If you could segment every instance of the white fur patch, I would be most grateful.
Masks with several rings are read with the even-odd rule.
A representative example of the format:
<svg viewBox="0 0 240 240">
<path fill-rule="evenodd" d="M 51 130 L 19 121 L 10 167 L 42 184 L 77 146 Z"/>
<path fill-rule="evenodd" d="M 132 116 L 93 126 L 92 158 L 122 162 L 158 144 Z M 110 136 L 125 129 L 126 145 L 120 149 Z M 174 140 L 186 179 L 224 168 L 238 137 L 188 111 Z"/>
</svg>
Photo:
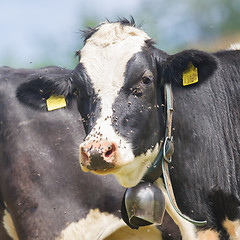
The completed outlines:
<svg viewBox="0 0 240 240">
<path fill-rule="evenodd" d="M 162 146 L 157 143 L 153 150 L 149 149 L 146 153 L 141 154 L 140 156 L 134 157 L 133 152 L 132 155 L 132 160 L 128 163 L 121 165 L 121 156 L 118 156 L 118 164 L 119 166 L 105 170 L 90 171 L 96 174 L 101 175 L 113 174 L 121 185 L 122 186 L 127 188 L 132 187 L 138 184 L 142 178 L 154 161 L 161 147 Z M 86 172 L 89 171 L 86 167 L 82 167 L 82 170 Z M 131 156 L 131 151 L 129 155 L 129 153 L 128 157 Z M 80 160 L 81 162 L 81 157 Z"/>
<path fill-rule="evenodd" d="M 132 162 L 127 165 L 121 167 L 120 170 L 115 172 L 115 174 L 114 174 L 118 181 L 122 186 L 127 188 L 132 187 L 138 184 L 147 170 L 151 165 L 157 156 L 158 153 L 160 149 L 158 142 L 153 150 L 149 150 L 141 155 L 135 158 Z"/>
<path fill-rule="evenodd" d="M 80 146 L 80 148 L 83 147 L 91 142 L 106 140 L 110 142 L 115 143 L 118 147 L 118 148 L 120 155 L 118 155 L 118 158 L 116 163 L 116 167 L 119 166 L 124 165 L 134 160 L 134 155 L 132 151 L 132 147 L 130 143 L 129 143 L 122 137 L 118 135 L 117 134 L 111 125 L 111 119 L 109 118 L 103 117 L 103 116 L 106 111 L 106 104 L 104 109 L 104 107 L 103 106 L 102 115 L 96 122 L 96 124 L 94 128 L 87 137 L 85 141 Z M 112 109 L 109 106 L 108 110 Z M 106 170 L 106 174 L 108 173 Z M 112 115 L 107 115 L 110 116 Z"/>
<path fill-rule="evenodd" d="M 118 240 L 122 239 L 135 240 L 143 240 L 147 239 L 152 240 L 161 240 L 161 233 L 153 226 L 141 228 L 140 230 L 132 230 L 120 219 L 111 214 L 104 212 L 100 212 L 98 209 L 90 210 L 90 211 L 86 218 L 79 221 L 80 222 L 72 223 L 64 230 L 63 230 L 61 234 L 56 240 L 104 240 L 102 239 L 109 240 Z"/>
<path fill-rule="evenodd" d="M 7 210 L 6 209 L 4 210 L 3 225 L 4 227 L 9 236 L 14 240 L 18 240 L 18 238 L 13 222 L 11 216 Z"/>
<path fill-rule="evenodd" d="M 199 231 L 197 234 L 197 239 L 200 240 L 219 240 L 219 233 L 217 231 L 213 230 L 206 230 L 204 231 Z"/>
<path fill-rule="evenodd" d="M 166 204 L 166 209 L 168 213 L 174 221 L 179 227 L 182 236 L 182 240 L 200 240 L 197 235 L 197 230 L 194 224 L 191 223 L 184 219 L 180 216 L 177 213 L 174 209 L 170 201 L 167 193 L 163 183 L 162 179 L 159 178 L 156 182 L 156 184 L 162 191 L 164 195 Z"/>
<path fill-rule="evenodd" d="M 231 221 L 227 218 L 226 218 L 223 224 L 224 227 L 228 233 L 230 237 L 230 240 L 239 240 L 240 238 L 240 220 L 232 221 Z"/>
<path fill-rule="evenodd" d="M 229 48 L 226 50 L 240 50 L 240 43 L 234 43 L 236 44 L 231 44 Z"/>
<path fill-rule="evenodd" d="M 132 186 L 140 180 L 139 177 L 135 179 L 136 172 L 138 172 L 143 160 L 144 164 L 143 168 L 146 172 L 146 165 L 150 163 L 156 154 L 157 146 L 151 156 L 151 152 L 149 150 L 146 155 L 142 155 L 135 160 L 134 157 L 132 146 L 129 142 L 118 134 L 111 125 L 112 121 L 113 111 L 112 107 L 124 82 L 124 76 L 127 64 L 134 54 L 140 52 L 145 44 L 146 40 L 151 38 L 143 31 L 134 27 L 128 26 L 123 26 L 119 23 L 105 23 L 99 27 L 98 31 L 89 38 L 81 51 L 81 59 L 80 61 L 84 66 L 96 92 L 101 100 L 101 111 L 99 119 L 97 119 L 96 124 L 87 137 L 86 141 L 79 147 L 83 147 L 92 142 L 106 140 L 114 143 L 118 146 L 119 154 L 116 163 L 116 167 L 120 166 L 121 170 L 116 174 L 118 179 L 123 186 Z M 111 173 L 112 170 L 108 170 L 106 174 Z M 146 158 L 150 159 L 147 163 L 145 162 Z M 137 174 L 142 177 L 143 173 Z M 133 162 L 133 164 L 128 164 Z M 104 172 L 100 174 L 105 174 Z"/>
</svg>

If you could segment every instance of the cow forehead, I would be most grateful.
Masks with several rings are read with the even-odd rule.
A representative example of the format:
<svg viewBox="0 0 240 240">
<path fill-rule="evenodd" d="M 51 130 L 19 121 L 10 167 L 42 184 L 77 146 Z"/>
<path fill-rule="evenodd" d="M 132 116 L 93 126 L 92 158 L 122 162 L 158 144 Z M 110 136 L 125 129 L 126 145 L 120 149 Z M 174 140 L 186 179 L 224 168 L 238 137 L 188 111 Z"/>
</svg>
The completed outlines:
<svg viewBox="0 0 240 240">
<path fill-rule="evenodd" d="M 91 43 L 100 47 L 104 47 L 109 46 L 109 45 L 118 43 L 129 38 L 130 38 L 134 37 L 135 41 L 138 38 L 144 41 L 151 38 L 142 30 L 135 27 L 126 25 L 122 25 L 121 23 L 105 23 L 96 28 L 96 32 L 88 39 L 87 40 L 85 46 Z"/>
<path fill-rule="evenodd" d="M 143 46 L 145 45 L 145 41 L 150 38 L 145 32 L 137 28 L 130 26 L 125 26 L 118 23 L 105 23 L 99 27 L 97 31 L 87 40 L 85 45 L 81 51 L 81 59 L 80 61 L 84 66 L 93 84 L 95 91 L 100 92 L 104 94 L 110 94 L 119 90 L 123 84 L 124 80 L 124 75 L 128 61 L 133 57 L 133 55 L 141 51 Z"/>
</svg>

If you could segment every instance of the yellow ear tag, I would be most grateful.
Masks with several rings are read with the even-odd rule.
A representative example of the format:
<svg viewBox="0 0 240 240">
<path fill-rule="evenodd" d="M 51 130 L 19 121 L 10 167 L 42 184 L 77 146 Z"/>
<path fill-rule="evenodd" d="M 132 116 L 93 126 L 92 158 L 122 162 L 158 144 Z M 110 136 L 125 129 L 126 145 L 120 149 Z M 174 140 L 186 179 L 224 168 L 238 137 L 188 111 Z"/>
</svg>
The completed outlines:
<svg viewBox="0 0 240 240">
<path fill-rule="evenodd" d="M 187 69 L 183 72 L 183 86 L 185 86 L 193 84 L 198 82 L 198 71 L 196 67 L 192 64 L 192 63 L 191 61 L 188 65 Z"/>
<path fill-rule="evenodd" d="M 66 103 L 64 95 L 52 95 L 51 97 L 46 100 L 47 106 L 48 111 L 50 111 L 65 107 L 66 107 Z"/>
</svg>

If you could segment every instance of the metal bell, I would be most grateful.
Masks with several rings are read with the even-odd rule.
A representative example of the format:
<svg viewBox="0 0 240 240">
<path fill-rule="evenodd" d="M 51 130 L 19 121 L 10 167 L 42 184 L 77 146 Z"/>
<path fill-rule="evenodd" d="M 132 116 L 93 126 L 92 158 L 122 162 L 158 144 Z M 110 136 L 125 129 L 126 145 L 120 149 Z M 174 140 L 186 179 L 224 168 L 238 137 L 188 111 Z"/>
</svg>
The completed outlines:
<svg viewBox="0 0 240 240">
<path fill-rule="evenodd" d="M 141 182 L 134 187 L 127 189 L 125 193 L 125 197 L 124 201 L 128 219 L 130 224 L 138 228 L 138 227 L 145 226 L 153 224 L 161 224 L 165 211 L 165 199 L 163 194 L 161 190 L 152 184 L 148 182 Z"/>
</svg>

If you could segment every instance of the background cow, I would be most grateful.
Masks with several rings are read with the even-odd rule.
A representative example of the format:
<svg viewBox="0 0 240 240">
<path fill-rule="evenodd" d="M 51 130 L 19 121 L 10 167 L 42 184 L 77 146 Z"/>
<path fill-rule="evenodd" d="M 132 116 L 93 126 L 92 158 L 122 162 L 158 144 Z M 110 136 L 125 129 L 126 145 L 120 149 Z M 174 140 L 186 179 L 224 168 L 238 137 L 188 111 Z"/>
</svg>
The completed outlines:
<svg viewBox="0 0 240 240">
<path fill-rule="evenodd" d="M 45 100 L 53 94 L 58 95 L 64 95 L 69 102 L 75 92 L 77 96 L 78 109 L 82 116 L 85 130 L 87 134 L 85 141 L 80 145 L 80 162 L 83 170 L 103 175 L 114 174 L 121 185 L 125 187 L 133 187 L 141 180 L 160 150 L 161 142 L 164 138 L 165 125 L 164 102 L 164 84 L 169 83 L 173 84 L 174 104 L 175 111 L 173 120 L 175 145 L 175 151 L 171 165 L 170 172 L 177 202 L 181 211 L 188 217 L 198 220 L 207 220 L 207 224 L 199 228 L 180 217 L 173 209 L 166 194 L 167 210 L 178 225 L 181 231 L 183 239 L 240 239 L 239 222 L 240 217 L 239 206 L 239 85 L 240 70 L 239 72 L 240 54 L 238 50 L 223 51 L 215 53 L 207 53 L 195 50 L 184 51 L 174 55 L 170 55 L 154 47 L 153 42 L 146 33 L 135 27 L 134 21 L 123 20 L 115 23 L 107 22 L 85 33 L 85 45 L 79 54 L 80 58 L 79 63 L 72 73 L 63 75 L 57 78 L 50 75 L 42 77 L 34 76 L 18 88 L 17 96 L 20 101 L 35 108 L 42 109 L 46 108 Z M 193 81 L 187 84 L 196 83 L 184 88 L 183 75 L 187 72 L 195 72 Z M 155 184 L 165 191 L 162 181 L 158 179 Z"/>
<path fill-rule="evenodd" d="M 16 88 L 27 79 L 38 76 L 39 77 L 50 76 L 54 79 L 70 74 L 70 70 L 63 69 L 56 67 L 49 67 L 35 70 L 13 69 L 4 66 L 0 71 L 0 94 L 1 98 L 0 119 L 0 240 L 19 239 L 40 239 L 44 240 L 61 239 L 67 240 L 112 239 L 161 239 L 161 232 L 153 227 L 148 227 L 138 231 L 129 229 L 120 218 L 121 203 L 124 190 L 111 176 L 102 177 L 81 172 L 78 161 L 78 145 L 85 135 L 79 113 L 74 100 L 68 102 L 68 108 L 56 110 L 49 113 L 45 112 L 38 112 L 19 103 L 16 98 Z M 175 239 L 172 229 L 164 231 L 163 239 Z M 166 226 L 174 226 L 169 217 L 165 221 Z M 31 99 L 34 100 L 34 94 Z"/>
</svg>

